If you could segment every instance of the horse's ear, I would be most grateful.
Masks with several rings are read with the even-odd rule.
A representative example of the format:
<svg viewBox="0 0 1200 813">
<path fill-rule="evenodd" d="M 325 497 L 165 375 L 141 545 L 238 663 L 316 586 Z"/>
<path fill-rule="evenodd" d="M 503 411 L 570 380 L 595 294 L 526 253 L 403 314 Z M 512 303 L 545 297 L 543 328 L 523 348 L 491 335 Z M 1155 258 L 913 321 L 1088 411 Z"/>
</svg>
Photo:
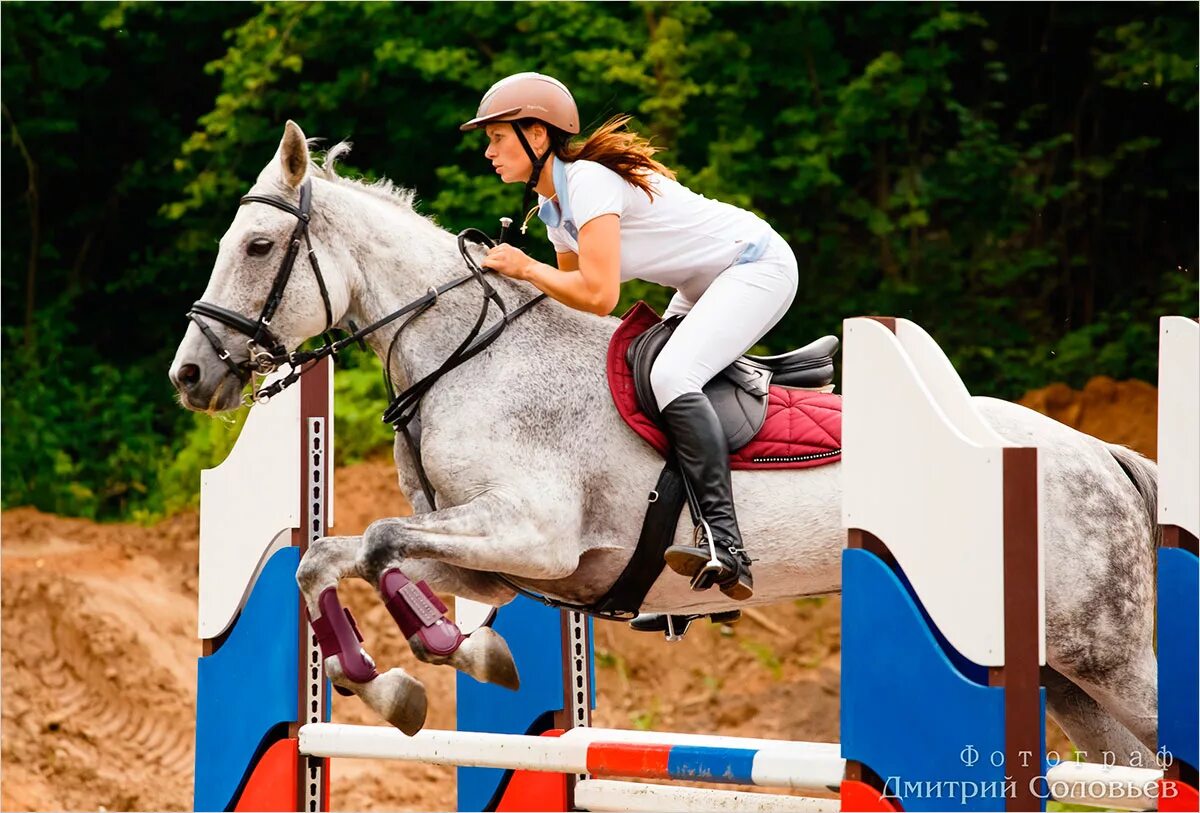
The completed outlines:
<svg viewBox="0 0 1200 813">
<path fill-rule="evenodd" d="M 298 188 L 303 181 L 308 170 L 309 156 L 306 138 L 300 127 L 293 120 L 287 120 L 284 133 L 280 144 L 278 153 L 280 160 L 281 171 L 284 182 L 293 188 Z"/>
</svg>

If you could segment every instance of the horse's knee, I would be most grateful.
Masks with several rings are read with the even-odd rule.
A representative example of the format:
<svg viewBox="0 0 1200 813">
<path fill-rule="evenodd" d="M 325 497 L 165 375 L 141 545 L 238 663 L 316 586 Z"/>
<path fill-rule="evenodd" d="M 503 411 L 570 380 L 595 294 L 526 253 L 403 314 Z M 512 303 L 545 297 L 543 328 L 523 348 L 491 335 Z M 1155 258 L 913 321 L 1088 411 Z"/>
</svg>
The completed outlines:
<svg viewBox="0 0 1200 813">
<path fill-rule="evenodd" d="M 391 518 L 377 520 L 369 525 L 362 537 L 362 543 L 357 554 L 357 565 L 359 574 L 371 584 L 376 584 L 382 573 L 398 559 L 404 557 L 399 548 L 400 542 L 395 526 L 395 520 Z"/>
<path fill-rule="evenodd" d="M 334 537 L 324 537 L 312 542 L 301 559 L 296 572 L 296 580 L 302 591 L 306 592 L 327 586 L 327 582 L 337 582 L 341 575 L 338 559 L 342 558 L 338 538 Z"/>
<path fill-rule="evenodd" d="M 301 591 L 306 594 L 316 589 L 319 585 L 326 570 L 316 559 L 306 554 L 300 561 L 296 574 L 296 581 Z M 310 547 L 310 552 L 314 549 Z"/>
<path fill-rule="evenodd" d="M 320 589 L 331 584 L 335 584 L 346 576 L 354 573 L 356 554 L 360 541 L 358 537 L 324 537 L 312 542 L 299 563 L 296 575 L 297 582 L 301 589 L 305 591 Z"/>
</svg>

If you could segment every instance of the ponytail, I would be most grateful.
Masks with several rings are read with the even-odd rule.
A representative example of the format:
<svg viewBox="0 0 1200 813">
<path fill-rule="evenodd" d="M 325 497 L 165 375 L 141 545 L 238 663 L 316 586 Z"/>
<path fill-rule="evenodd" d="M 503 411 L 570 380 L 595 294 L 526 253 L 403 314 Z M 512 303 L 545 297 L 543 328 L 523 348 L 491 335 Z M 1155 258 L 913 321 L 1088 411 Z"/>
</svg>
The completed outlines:
<svg viewBox="0 0 1200 813">
<path fill-rule="evenodd" d="M 597 129 L 581 144 L 572 144 L 568 134 L 553 127 L 548 127 L 555 157 L 567 162 L 583 160 L 599 163 L 621 176 L 626 181 L 642 190 L 653 201 L 652 187 L 647 175 L 656 172 L 672 180 L 676 178 L 675 173 L 653 157 L 660 149 L 638 133 L 623 129 L 632 116 L 628 115 L 619 115 L 610 119 Z"/>
</svg>

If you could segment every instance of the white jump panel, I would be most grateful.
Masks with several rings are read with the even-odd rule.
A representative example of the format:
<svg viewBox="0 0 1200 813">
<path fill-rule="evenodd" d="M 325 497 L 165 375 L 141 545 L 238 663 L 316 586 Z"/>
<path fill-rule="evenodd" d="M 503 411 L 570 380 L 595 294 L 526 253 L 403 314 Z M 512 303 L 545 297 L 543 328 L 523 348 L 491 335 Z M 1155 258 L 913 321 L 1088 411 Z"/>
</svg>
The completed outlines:
<svg viewBox="0 0 1200 813">
<path fill-rule="evenodd" d="M 589 811 L 639 811 L 643 813 L 704 813 L 708 811 L 737 811 L 741 813 L 834 813 L 840 809 L 839 800 L 787 796 L 737 791 L 713 790 L 608 780 L 589 780 L 576 783 L 574 794 L 576 806 Z"/>
<path fill-rule="evenodd" d="M 202 639 L 214 638 L 226 630 L 244 604 L 260 570 L 273 553 L 292 544 L 292 531 L 301 525 L 301 489 L 307 474 L 301 452 L 302 426 L 301 385 L 296 385 L 250 410 L 234 448 L 218 466 L 201 472 L 198 636 Z M 331 363 L 327 407 L 328 460 L 333 456 L 333 369 Z M 328 493 L 325 528 L 334 525 L 334 499 L 332 476 L 326 486 Z M 264 381 L 270 383 L 289 372 L 286 367 Z"/>
<path fill-rule="evenodd" d="M 895 334 L 875 319 L 855 318 L 844 322 L 843 431 L 843 525 L 869 532 L 883 541 L 903 568 L 936 625 L 961 654 L 984 667 L 1004 664 L 1003 517 L 1003 449 L 1010 445 L 985 422 L 945 354 L 919 325 L 897 318 Z M 1044 635 L 1039 648 L 1044 663 Z"/>
<path fill-rule="evenodd" d="M 455 622 L 464 635 L 468 635 L 489 621 L 496 609 L 490 605 L 483 603 L 455 596 L 454 604 Z"/>
<path fill-rule="evenodd" d="M 300 485 L 302 481 L 300 445 L 301 430 L 300 387 L 289 388 L 265 404 L 252 407 L 235 446 L 222 463 L 201 473 L 198 637 L 205 639 L 214 638 L 226 629 L 242 606 L 259 570 L 272 553 L 291 544 L 291 531 L 300 524 Z"/>
<path fill-rule="evenodd" d="M 1158 520 L 1159 524 L 1181 526 L 1194 536 L 1200 537 L 1200 472 L 1196 463 L 1200 458 L 1200 322 L 1180 316 L 1168 316 L 1160 319 L 1160 336 L 1158 452 L 1159 487 Z"/>
</svg>

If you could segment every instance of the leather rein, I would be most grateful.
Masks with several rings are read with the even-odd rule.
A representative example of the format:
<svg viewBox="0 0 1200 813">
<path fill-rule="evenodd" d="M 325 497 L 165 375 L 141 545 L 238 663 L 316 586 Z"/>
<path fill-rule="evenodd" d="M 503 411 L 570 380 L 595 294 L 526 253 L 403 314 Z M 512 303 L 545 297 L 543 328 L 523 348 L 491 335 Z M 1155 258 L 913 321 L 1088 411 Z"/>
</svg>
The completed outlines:
<svg viewBox="0 0 1200 813">
<path fill-rule="evenodd" d="M 325 357 L 336 357 L 339 351 L 407 315 L 390 342 L 384 362 L 384 379 L 390 401 L 381 418 L 404 434 L 415 459 L 423 491 L 432 509 L 435 505 L 435 496 L 420 459 L 417 445 L 409 426 L 417 418 L 422 398 L 442 377 L 491 345 L 511 322 L 547 297 L 543 293 L 510 310 L 468 251 L 468 241 L 491 247 L 496 243 L 481 230 L 470 228 L 459 233 L 456 242 L 471 273 L 429 290 L 424 295 L 362 329 L 350 322 L 350 333 L 335 342 L 328 335 L 333 326 L 332 308 L 326 284 L 309 236 L 312 199 L 311 179 L 306 179 L 300 188 L 299 207 L 276 196 L 244 195 L 238 204 L 263 203 L 292 214 L 297 220 L 285 254 L 257 321 L 221 306 L 198 300 L 186 314 L 199 328 L 219 357 L 240 380 L 254 374 L 265 377 L 286 363 L 290 368 L 288 374 L 248 396 L 251 403 L 264 403 L 298 381 L 302 375 Z M 439 296 L 473 280 L 479 284 L 483 294 L 480 312 L 470 332 L 439 367 L 398 393 L 391 375 L 391 357 L 402 333 L 414 320 L 438 302 Z M 314 350 L 289 352 L 270 328 L 302 247 L 306 249 L 322 298 L 326 320 L 323 336 L 324 346 Z M 210 319 L 247 336 L 248 358 L 237 362 L 204 319 Z M 499 309 L 501 319 L 484 329 L 493 302 Z"/>
<path fill-rule="evenodd" d="M 436 494 L 426 474 L 412 425 L 415 420 L 419 429 L 419 410 L 422 399 L 441 378 L 491 345 L 512 321 L 548 297 L 543 293 L 510 310 L 494 287 L 486 280 L 486 271 L 468 253 L 468 240 L 491 248 L 497 243 L 479 229 L 467 228 L 457 235 L 458 248 L 471 273 L 437 287 L 362 329 L 349 322 L 350 333 L 334 342 L 328 333 L 333 327 L 332 308 L 326 284 L 309 236 L 312 198 L 311 179 L 306 178 L 300 189 L 299 207 L 277 196 L 243 195 L 239 204 L 264 203 L 294 215 L 297 219 L 285 256 L 256 322 L 227 308 L 199 300 L 194 303 L 186 316 L 197 325 L 219 357 L 240 380 L 254 374 L 265 377 L 286 363 L 290 368 L 288 374 L 249 396 L 250 403 L 264 403 L 295 383 L 320 360 L 337 354 L 351 344 L 362 343 L 363 338 L 407 315 L 389 344 L 383 363 L 384 382 L 390 399 L 381 419 L 403 434 L 413 458 L 422 489 L 431 509 L 436 509 Z M 473 280 L 479 284 L 483 295 L 479 315 L 467 335 L 438 368 L 398 393 L 391 375 L 392 354 L 404 329 L 437 303 L 439 296 Z M 289 352 L 270 328 L 302 247 L 306 249 L 322 298 L 327 323 L 322 333 L 324 345 L 316 350 Z M 554 599 L 523 588 L 503 573 L 492 574 L 519 594 L 551 607 L 612 619 L 627 620 L 636 615 L 636 611 L 599 609 L 608 594 L 593 605 L 580 605 Z M 247 336 L 248 358 L 238 362 L 203 319 L 210 319 Z M 500 318 L 484 330 L 492 302 L 499 308 Z M 509 225 L 505 223 L 500 242 Z"/>
</svg>

